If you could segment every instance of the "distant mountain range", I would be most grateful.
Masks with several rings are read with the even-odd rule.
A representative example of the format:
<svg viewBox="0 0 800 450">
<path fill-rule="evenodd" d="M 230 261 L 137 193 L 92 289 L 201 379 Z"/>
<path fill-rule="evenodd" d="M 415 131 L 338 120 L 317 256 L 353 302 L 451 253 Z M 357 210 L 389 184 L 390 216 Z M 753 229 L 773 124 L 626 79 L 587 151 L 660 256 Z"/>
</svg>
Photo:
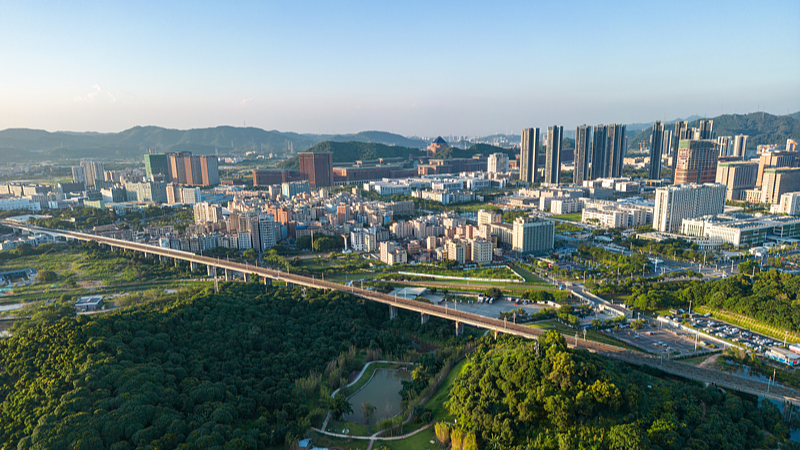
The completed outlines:
<svg viewBox="0 0 800 450">
<path fill-rule="evenodd" d="M 630 133 L 635 131 L 639 131 L 651 128 L 654 122 L 647 122 L 645 123 L 636 123 L 626 124 L 626 133 Z M 704 118 L 696 115 L 693 115 L 686 118 L 679 118 L 669 121 L 663 122 L 666 124 L 673 124 L 679 121 L 687 121 L 691 122 Z"/>
<path fill-rule="evenodd" d="M 381 147 L 340 149 L 343 155 L 361 155 L 360 159 L 374 159 L 368 155 L 402 153 L 407 157 L 410 152 L 399 148 L 418 150 L 427 147 L 428 141 L 380 131 L 368 131 L 352 134 L 304 134 L 248 127 L 244 128 L 224 126 L 211 128 L 179 130 L 151 126 L 143 127 L 138 126 L 118 133 L 76 132 L 61 131 L 55 132 L 27 129 L 8 129 L 0 131 L 0 159 L 4 161 L 33 161 L 74 160 L 82 158 L 117 159 L 138 159 L 150 149 L 155 152 L 191 151 L 199 155 L 222 154 L 240 154 L 250 150 L 268 153 L 289 154 L 307 150 L 321 143 L 334 143 L 355 142 L 397 147 L 392 151 Z M 789 138 L 800 139 L 800 112 L 784 116 L 776 116 L 765 113 L 723 115 L 714 118 L 714 131 L 719 135 L 749 134 L 748 149 L 761 144 L 783 143 Z M 629 148 L 634 149 L 641 140 L 649 140 L 651 123 L 627 124 Z M 521 136 L 498 134 L 477 139 L 480 144 L 494 144 L 502 141 L 510 145 L 518 144 Z M 573 131 L 565 130 L 564 150 L 574 148 Z M 692 126 L 696 126 L 699 116 L 692 116 L 682 120 L 689 120 Z M 464 154 L 476 154 L 475 149 L 467 149 Z M 680 118 L 666 123 L 672 124 Z"/>
<path fill-rule="evenodd" d="M 147 153 L 149 148 L 156 152 L 191 151 L 196 154 L 209 155 L 218 152 L 227 154 L 238 151 L 255 150 L 266 152 L 285 153 L 291 148 L 296 152 L 305 150 L 323 141 L 345 142 L 354 141 L 419 148 L 425 148 L 429 143 L 420 139 L 412 139 L 392 133 L 377 131 L 367 131 L 354 134 L 326 135 L 302 134 L 255 128 L 221 127 L 185 130 L 178 130 L 149 126 L 136 127 L 117 133 L 101 133 L 51 132 L 27 129 L 8 129 L 0 131 L 0 157 L 6 160 L 103 158 L 108 159 L 131 159 Z"/>
<path fill-rule="evenodd" d="M 730 114 L 713 117 L 713 130 L 717 136 L 732 136 L 740 134 L 748 135 L 747 148 L 754 150 L 758 145 L 771 144 L 785 144 L 787 139 L 800 140 L 800 112 L 788 115 L 777 116 L 762 112 L 744 114 Z M 652 131 L 649 127 L 634 135 L 628 133 L 629 141 L 628 146 L 629 150 L 637 148 L 640 141 L 649 142 Z M 699 120 L 695 119 L 689 123 L 689 127 L 695 127 L 699 126 Z"/>
</svg>

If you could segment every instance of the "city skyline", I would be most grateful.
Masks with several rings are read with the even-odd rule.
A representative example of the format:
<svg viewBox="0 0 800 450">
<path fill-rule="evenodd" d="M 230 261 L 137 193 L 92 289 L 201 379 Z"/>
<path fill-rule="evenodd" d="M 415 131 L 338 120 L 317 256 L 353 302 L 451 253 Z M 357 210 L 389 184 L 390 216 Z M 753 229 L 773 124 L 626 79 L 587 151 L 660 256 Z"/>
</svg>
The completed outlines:
<svg viewBox="0 0 800 450">
<path fill-rule="evenodd" d="M 799 54 L 800 30 L 783 26 L 781 40 L 763 31 L 764 24 L 798 23 L 800 12 L 793 1 L 775 1 L 755 5 L 748 2 L 695 4 L 682 1 L 670 8 L 620 1 L 613 7 L 586 2 L 533 5 L 518 3 L 488 6 L 462 3 L 383 5 L 357 2 L 345 5 L 313 5 L 239 3 L 226 7 L 183 3 L 122 5 L 86 4 L 5 4 L 0 19 L 0 57 L 9 69 L 0 74 L 0 129 L 19 127 L 50 130 L 117 132 L 140 124 L 182 129 L 232 125 L 308 133 L 346 133 L 377 129 L 409 136 L 513 134 L 532 124 L 560 123 L 569 131 L 582 123 L 628 123 L 765 110 L 776 115 L 800 111 L 799 59 L 787 56 Z M 705 60 L 746 70 L 686 71 L 676 60 Z M 612 64 L 599 48 L 615 48 L 621 56 Z M 526 17 L 550 17 L 537 27 L 528 26 Z M 617 21 L 619 26 L 608 28 L 598 24 Z M 552 58 L 547 71 L 538 68 Z"/>
</svg>

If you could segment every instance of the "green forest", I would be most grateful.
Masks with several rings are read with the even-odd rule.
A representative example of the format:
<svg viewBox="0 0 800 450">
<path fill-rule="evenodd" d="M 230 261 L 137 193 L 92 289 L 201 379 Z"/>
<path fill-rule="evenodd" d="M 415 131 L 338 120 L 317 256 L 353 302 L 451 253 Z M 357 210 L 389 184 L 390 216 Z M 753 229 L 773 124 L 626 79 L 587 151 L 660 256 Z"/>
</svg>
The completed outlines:
<svg viewBox="0 0 800 450">
<path fill-rule="evenodd" d="M 703 280 L 664 282 L 659 279 L 650 280 L 638 279 L 619 284 L 609 283 L 594 287 L 593 291 L 599 295 L 609 294 L 630 295 L 636 308 L 652 311 L 675 307 L 688 308 L 690 300 L 694 306 L 705 306 L 735 312 L 775 326 L 793 331 L 800 331 L 800 276 L 770 270 L 762 272 L 755 272 L 755 276 L 739 275 L 711 281 Z"/>
<path fill-rule="evenodd" d="M 450 432 L 451 440 L 454 430 L 464 442 L 473 435 L 477 445 L 468 448 L 497 449 L 606 449 L 617 450 L 660 449 L 708 449 L 800 448 L 797 444 L 788 441 L 789 431 L 778 408 L 768 401 L 759 402 L 753 397 L 727 394 L 716 388 L 660 379 L 623 365 L 605 360 L 584 351 L 569 350 L 561 334 L 551 331 L 535 342 L 505 336 L 496 342 L 486 338 L 481 342 L 456 380 L 446 406 L 456 419 Z"/>
<path fill-rule="evenodd" d="M 172 296 L 109 315 L 45 321 L 23 329 L 11 338 L 0 340 L 0 449 L 131 449 L 135 448 L 192 449 L 222 448 L 260 449 L 272 446 L 282 447 L 300 435 L 323 414 L 316 396 L 307 397 L 295 381 L 324 370 L 340 354 L 354 348 L 379 350 L 386 354 L 402 354 L 412 348 L 411 334 L 420 334 L 439 341 L 454 339 L 450 323 L 434 319 L 422 326 L 417 315 L 407 313 L 389 322 L 386 307 L 341 293 L 265 287 L 255 283 L 225 284 L 218 295 L 206 290 L 188 299 Z"/>
</svg>

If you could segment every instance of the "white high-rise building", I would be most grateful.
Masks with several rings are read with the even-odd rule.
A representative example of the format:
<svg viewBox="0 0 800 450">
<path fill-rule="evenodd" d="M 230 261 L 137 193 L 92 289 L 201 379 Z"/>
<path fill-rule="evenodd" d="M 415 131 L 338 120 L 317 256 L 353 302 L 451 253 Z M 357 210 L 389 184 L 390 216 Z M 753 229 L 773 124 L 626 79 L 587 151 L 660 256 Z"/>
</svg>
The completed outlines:
<svg viewBox="0 0 800 450">
<path fill-rule="evenodd" d="M 491 242 L 486 240 L 474 240 L 471 244 L 471 253 L 470 257 L 471 261 L 477 264 L 484 264 L 492 262 L 492 252 L 493 250 Z"/>
<path fill-rule="evenodd" d="M 492 173 L 507 173 L 509 170 L 509 158 L 507 154 L 503 153 L 495 153 L 488 156 L 487 167 L 487 172 Z"/>
<path fill-rule="evenodd" d="M 735 157 L 743 158 L 745 157 L 746 145 L 748 137 L 747 135 L 735 135 L 733 142 L 733 149 L 731 155 Z"/>
<path fill-rule="evenodd" d="M 724 211 L 727 187 L 718 183 L 708 183 L 704 184 L 695 184 L 675 185 L 656 189 L 656 195 L 653 227 L 659 231 L 674 233 L 680 231 L 682 219 L 694 218 L 709 215 L 720 214 Z"/>
<path fill-rule="evenodd" d="M 260 251 L 266 251 L 275 246 L 277 241 L 276 237 L 274 216 L 270 214 L 259 216 Z"/>
<path fill-rule="evenodd" d="M 513 222 L 512 241 L 512 251 L 525 254 L 534 253 L 545 253 L 551 251 L 554 246 L 554 222 L 535 218 L 536 217 L 519 217 Z"/>
<path fill-rule="evenodd" d="M 502 218 L 501 214 L 498 214 L 493 211 L 479 210 L 477 214 L 477 224 L 480 229 L 480 225 L 495 223 L 500 223 Z"/>
<path fill-rule="evenodd" d="M 456 241 L 450 241 L 447 246 L 447 259 L 455 261 L 459 264 L 464 264 L 466 260 L 466 246 L 464 242 Z"/>
</svg>

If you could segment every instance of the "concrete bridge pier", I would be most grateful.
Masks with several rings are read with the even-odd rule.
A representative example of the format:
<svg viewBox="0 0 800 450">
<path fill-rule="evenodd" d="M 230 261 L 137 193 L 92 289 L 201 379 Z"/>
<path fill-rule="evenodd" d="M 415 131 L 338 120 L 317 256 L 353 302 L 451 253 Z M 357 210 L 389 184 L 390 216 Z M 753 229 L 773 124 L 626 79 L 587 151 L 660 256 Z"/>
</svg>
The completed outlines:
<svg viewBox="0 0 800 450">
<path fill-rule="evenodd" d="M 497 331 L 499 330 L 494 330 L 494 339 L 497 340 L 499 332 Z"/>
<path fill-rule="evenodd" d="M 784 422 L 788 424 L 789 423 L 791 422 L 791 419 L 793 411 L 793 405 L 791 402 L 785 401 L 784 400 L 782 410 L 784 418 Z"/>
<path fill-rule="evenodd" d="M 229 269 L 225 269 L 225 280 L 228 281 L 233 281 L 234 279 L 234 273 L 233 271 Z"/>
<path fill-rule="evenodd" d="M 389 316 L 390 320 L 391 320 L 397 317 L 398 313 L 398 308 L 390 305 L 389 310 Z"/>
<path fill-rule="evenodd" d="M 455 330 L 456 338 L 464 332 L 464 327 L 463 323 L 456 321 L 455 324 Z"/>
<path fill-rule="evenodd" d="M 144 256 L 145 259 L 149 258 L 150 254 L 146 252 L 142 252 Z"/>
<path fill-rule="evenodd" d="M 207 273 L 209 277 L 216 277 L 216 267 L 214 266 L 208 265 L 207 268 Z"/>
<path fill-rule="evenodd" d="M 198 271 L 199 269 L 199 263 L 191 262 L 190 263 L 190 267 L 191 271 Z"/>
<path fill-rule="evenodd" d="M 248 283 L 250 282 L 252 278 L 252 274 L 248 273 L 244 273 L 243 275 L 244 281 Z"/>
<path fill-rule="evenodd" d="M 269 278 L 264 277 L 263 280 L 264 285 L 267 286 L 271 286 L 272 284 L 272 280 Z"/>
<path fill-rule="evenodd" d="M 427 324 L 429 321 L 430 316 L 428 314 L 422 313 L 421 314 L 421 324 Z"/>
<path fill-rule="evenodd" d="M 180 263 L 180 260 L 177 258 L 173 258 L 174 263 L 175 267 L 179 267 Z"/>
<path fill-rule="evenodd" d="M 286 282 L 286 288 L 291 289 L 293 289 L 295 287 L 294 283 L 288 282 Z"/>
</svg>

